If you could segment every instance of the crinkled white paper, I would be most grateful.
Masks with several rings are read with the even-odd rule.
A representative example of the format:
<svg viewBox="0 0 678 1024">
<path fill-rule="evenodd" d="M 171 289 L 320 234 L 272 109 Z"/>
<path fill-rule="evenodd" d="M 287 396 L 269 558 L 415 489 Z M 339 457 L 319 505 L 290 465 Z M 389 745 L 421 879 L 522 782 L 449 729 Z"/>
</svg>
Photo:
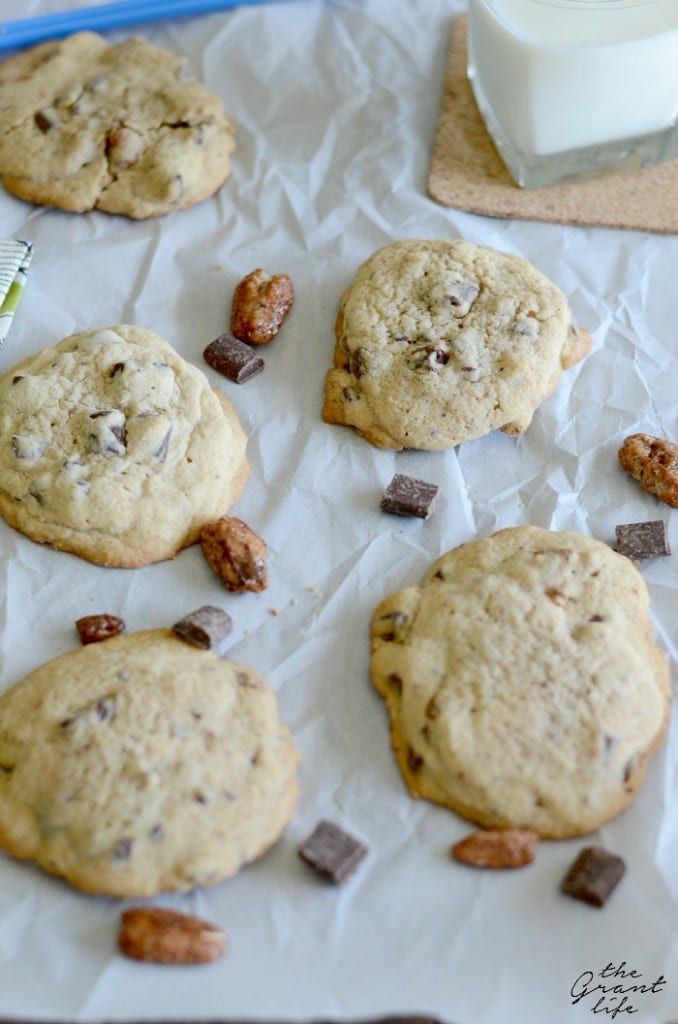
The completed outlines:
<svg viewBox="0 0 678 1024">
<path fill-rule="evenodd" d="M 678 552 L 678 513 L 647 495 L 617 468 L 616 451 L 625 434 L 641 430 L 678 439 L 676 292 L 678 238 L 484 218 L 439 207 L 425 193 L 452 19 L 465 8 L 461 0 L 292 0 L 136 28 L 145 38 L 186 55 L 205 82 L 222 93 L 238 127 L 232 177 L 215 197 L 192 209 L 142 223 L 98 213 L 76 216 L 26 204 L 0 191 L 0 234 L 35 243 L 30 285 L 0 359 L 0 371 L 77 329 L 130 322 L 153 328 L 199 366 L 204 346 L 226 328 L 233 286 L 255 266 L 293 276 L 296 305 L 278 337 L 264 352 L 265 371 L 240 387 L 204 369 L 234 403 L 249 437 L 250 481 L 235 509 L 269 544 L 271 588 L 260 594 L 228 595 L 194 548 L 173 561 L 135 571 L 107 570 L 37 545 L 0 523 L 0 689 L 77 643 L 73 620 L 95 610 L 121 614 L 131 629 L 167 625 L 201 603 L 220 604 L 235 620 L 230 656 L 263 672 L 278 692 L 281 708 L 303 754 L 301 804 L 284 838 L 264 859 L 218 887 L 154 901 L 211 918 L 227 930 L 231 949 L 223 962 L 195 969 L 134 964 L 115 952 L 120 903 L 83 895 L 37 869 L 0 854 L 0 1015 L 81 1020 L 167 1018 L 356 1018 L 414 1011 L 435 1014 L 451 1024 L 574 1024 L 613 1019 L 655 1024 L 678 1018 L 678 746 L 674 727 L 633 807 L 590 839 L 542 844 L 532 867 L 507 874 L 472 871 L 450 861 L 449 846 L 470 829 L 454 814 L 407 796 L 391 754 L 385 709 L 369 683 L 367 630 L 371 611 L 386 593 L 421 579 L 436 556 L 460 542 L 516 523 L 573 529 L 613 542 L 615 523 L 664 518 Z M 575 322 L 592 330 L 595 347 L 584 363 L 565 374 L 522 438 L 495 434 L 441 454 L 375 450 L 350 430 L 320 421 L 324 375 L 331 362 L 337 301 L 359 264 L 377 247 L 403 237 L 462 237 L 526 256 L 569 295 Z M 297 857 L 296 848 L 321 816 L 334 819 L 369 845 L 370 857 L 343 888 L 322 884 Z M 603 911 L 561 895 L 560 879 L 580 848 L 592 840 L 625 857 L 628 873 Z M 677 556 L 644 563 L 658 637 L 675 665 L 678 637 Z M 396 469 L 441 485 L 436 512 L 426 523 L 380 513 L 380 497 Z M 21 17 L 68 7 L 67 0 L 2 0 L 3 17 Z M 624 995 L 591 993 L 572 1003 L 589 970 L 594 984 L 643 984 L 655 990 Z M 623 963 L 636 977 L 601 979 L 598 972 Z"/>
</svg>

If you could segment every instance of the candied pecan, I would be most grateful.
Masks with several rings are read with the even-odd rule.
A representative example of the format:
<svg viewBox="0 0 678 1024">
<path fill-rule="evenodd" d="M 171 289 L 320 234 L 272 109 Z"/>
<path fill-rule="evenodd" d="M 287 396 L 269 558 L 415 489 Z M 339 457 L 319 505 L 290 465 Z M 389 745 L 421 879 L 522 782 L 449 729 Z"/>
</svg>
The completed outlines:
<svg viewBox="0 0 678 1024">
<path fill-rule="evenodd" d="M 294 298 L 293 280 L 286 274 L 267 275 L 260 267 L 246 276 L 237 286 L 234 292 L 232 304 L 230 327 L 232 334 L 242 341 L 257 345 L 269 343 L 277 334 L 291 308 Z"/>
<path fill-rule="evenodd" d="M 623 469 L 637 481 L 643 489 L 652 494 L 665 503 L 673 507 L 678 507 L 678 445 L 667 440 L 642 433 L 637 433 L 626 438 L 618 452 L 619 461 Z"/>
<path fill-rule="evenodd" d="M 451 851 L 454 858 L 472 866 L 488 868 L 515 868 L 525 866 L 533 861 L 538 840 L 538 834 L 530 830 L 513 828 L 501 830 L 481 830 L 471 834 L 454 845 Z"/>
<path fill-rule="evenodd" d="M 125 628 L 125 623 L 123 619 L 111 614 L 103 613 L 90 615 L 81 618 L 76 621 L 75 625 L 83 645 L 104 641 L 121 633 Z"/>
<path fill-rule="evenodd" d="M 203 527 L 200 534 L 200 543 L 205 558 L 227 589 L 233 592 L 250 591 L 261 591 L 268 586 L 267 567 L 267 548 L 263 540 L 256 535 L 245 522 L 235 517 L 224 516 L 218 520 Z"/>
<path fill-rule="evenodd" d="M 118 939 L 118 947 L 126 956 L 139 960 L 170 964 L 195 964 L 213 961 L 224 955 L 227 948 L 227 939 L 225 934 L 218 926 L 198 918 L 165 908 L 147 907 L 138 907 L 123 911 Z"/>
</svg>

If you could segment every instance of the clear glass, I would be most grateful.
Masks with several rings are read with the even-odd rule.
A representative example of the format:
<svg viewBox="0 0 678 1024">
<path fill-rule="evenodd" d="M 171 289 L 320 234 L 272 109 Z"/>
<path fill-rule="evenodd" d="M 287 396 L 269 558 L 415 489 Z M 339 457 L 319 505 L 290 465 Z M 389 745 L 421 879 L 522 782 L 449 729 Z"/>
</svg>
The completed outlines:
<svg viewBox="0 0 678 1024">
<path fill-rule="evenodd" d="M 498 150 L 516 182 L 523 187 L 537 187 L 633 169 L 678 157 L 678 0 L 469 0 L 469 75 L 476 101 Z"/>
</svg>

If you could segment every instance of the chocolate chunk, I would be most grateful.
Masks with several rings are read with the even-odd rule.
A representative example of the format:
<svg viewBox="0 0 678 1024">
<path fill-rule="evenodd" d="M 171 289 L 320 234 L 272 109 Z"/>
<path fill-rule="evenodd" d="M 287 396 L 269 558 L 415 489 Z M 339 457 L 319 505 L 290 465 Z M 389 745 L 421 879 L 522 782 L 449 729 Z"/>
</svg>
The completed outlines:
<svg viewBox="0 0 678 1024">
<path fill-rule="evenodd" d="M 516 322 L 515 329 L 516 333 L 524 337 L 531 339 L 535 339 L 539 333 L 539 323 L 534 317 L 529 315 L 521 318 Z"/>
<path fill-rule="evenodd" d="M 449 362 L 449 353 L 443 348 L 431 345 L 427 345 L 416 349 L 412 353 L 409 362 L 410 367 L 415 370 L 420 370 L 437 371 Z"/>
<path fill-rule="evenodd" d="M 467 281 L 462 281 L 454 284 L 450 287 L 449 292 L 446 296 L 448 302 L 457 312 L 453 315 L 460 316 L 464 316 L 469 311 L 470 307 L 479 293 L 479 287 L 475 283 Z"/>
<path fill-rule="evenodd" d="M 424 766 L 424 758 L 420 755 L 410 746 L 407 747 L 407 765 L 410 771 L 414 773 L 418 772 Z"/>
<path fill-rule="evenodd" d="M 106 697 L 96 702 L 95 711 L 97 720 L 105 722 L 112 721 L 115 716 L 116 703 L 114 697 Z"/>
<path fill-rule="evenodd" d="M 380 506 L 383 511 L 404 516 L 415 516 L 426 519 L 430 516 L 439 489 L 437 485 L 431 484 L 424 481 L 401 474 L 395 474 L 383 495 Z"/>
<path fill-rule="evenodd" d="M 562 891 L 573 897 L 597 907 L 603 907 L 625 872 L 626 867 L 622 858 L 605 850 L 601 847 L 587 847 L 582 850 L 570 868 L 561 884 Z"/>
<path fill-rule="evenodd" d="M 34 122 L 41 132 L 46 133 L 55 127 L 58 122 L 56 114 L 54 111 L 46 108 L 38 111 L 34 114 Z"/>
<path fill-rule="evenodd" d="M 203 355 L 206 362 L 217 371 L 237 383 L 242 384 L 264 369 L 264 360 L 245 343 L 234 337 L 229 331 L 218 337 L 205 348 Z"/>
<path fill-rule="evenodd" d="M 396 610 L 397 611 L 390 612 L 375 619 L 372 625 L 372 632 L 373 636 L 387 642 L 399 641 L 402 637 L 402 630 L 409 620 L 409 616 L 404 612 Z"/>
<path fill-rule="evenodd" d="M 641 560 L 658 556 L 667 556 L 671 554 L 667 533 L 667 523 L 662 520 L 619 525 L 615 526 L 616 536 L 616 551 L 634 560 Z"/>
<path fill-rule="evenodd" d="M 230 617 L 223 609 L 213 606 L 205 605 L 187 615 L 172 626 L 172 631 L 183 640 L 193 646 L 207 650 L 217 647 L 220 643 L 232 630 L 232 621 Z"/>
<path fill-rule="evenodd" d="M 171 433 L 171 426 L 165 434 L 156 449 L 151 453 L 161 462 L 165 461 L 167 455 Z"/>
<path fill-rule="evenodd" d="M 117 861 L 125 861 L 129 859 L 132 853 L 134 842 L 132 838 L 126 837 L 121 839 L 120 839 L 114 848 L 112 854 L 113 859 Z"/>
<path fill-rule="evenodd" d="M 11 440 L 12 453 L 15 458 L 31 461 L 39 458 L 44 453 L 46 446 L 45 441 L 37 437 L 30 435 L 12 435 Z"/>
<path fill-rule="evenodd" d="M 322 875 L 335 884 L 341 884 L 353 873 L 367 854 L 367 847 L 356 839 L 328 820 L 321 820 L 298 850 L 300 858 Z"/>
<path fill-rule="evenodd" d="M 367 371 L 366 357 L 363 349 L 359 349 L 350 353 L 348 359 L 347 368 L 349 373 L 357 379 L 364 375 Z"/>
<path fill-rule="evenodd" d="M 125 628 L 125 623 L 122 618 L 114 615 L 102 613 L 82 617 L 76 621 L 75 625 L 83 645 L 104 641 L 121 633 Z"/>
<path fill-rule="evenodd" d="M 90 425 L 86 441 L 88 451 L 97 454 L 121 456 L 125 454 L 126 448 L 126 416 L 121 410 L 113 409 L 99 410 L 89 414 Z"/>
</svg>

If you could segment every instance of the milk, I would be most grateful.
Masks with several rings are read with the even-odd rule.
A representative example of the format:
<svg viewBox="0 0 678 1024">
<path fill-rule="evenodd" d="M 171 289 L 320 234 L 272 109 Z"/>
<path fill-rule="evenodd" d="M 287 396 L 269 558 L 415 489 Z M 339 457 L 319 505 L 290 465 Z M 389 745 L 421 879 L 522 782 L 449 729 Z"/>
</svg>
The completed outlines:
<svg viewBox="0 0 678 1024">
<path fill-rule="evenodd" d="M 666 132 L 678 138 L 678 0 L 469 0 L 469 73 L 477 102 L 489 129 L 512 172 L 512 162 L 537 165 L 541 158 L 640 139 L 654 139 L 656 152 L 645 154 L 651 163 L 670 155 L 664 144 Z"/>
</svg>

